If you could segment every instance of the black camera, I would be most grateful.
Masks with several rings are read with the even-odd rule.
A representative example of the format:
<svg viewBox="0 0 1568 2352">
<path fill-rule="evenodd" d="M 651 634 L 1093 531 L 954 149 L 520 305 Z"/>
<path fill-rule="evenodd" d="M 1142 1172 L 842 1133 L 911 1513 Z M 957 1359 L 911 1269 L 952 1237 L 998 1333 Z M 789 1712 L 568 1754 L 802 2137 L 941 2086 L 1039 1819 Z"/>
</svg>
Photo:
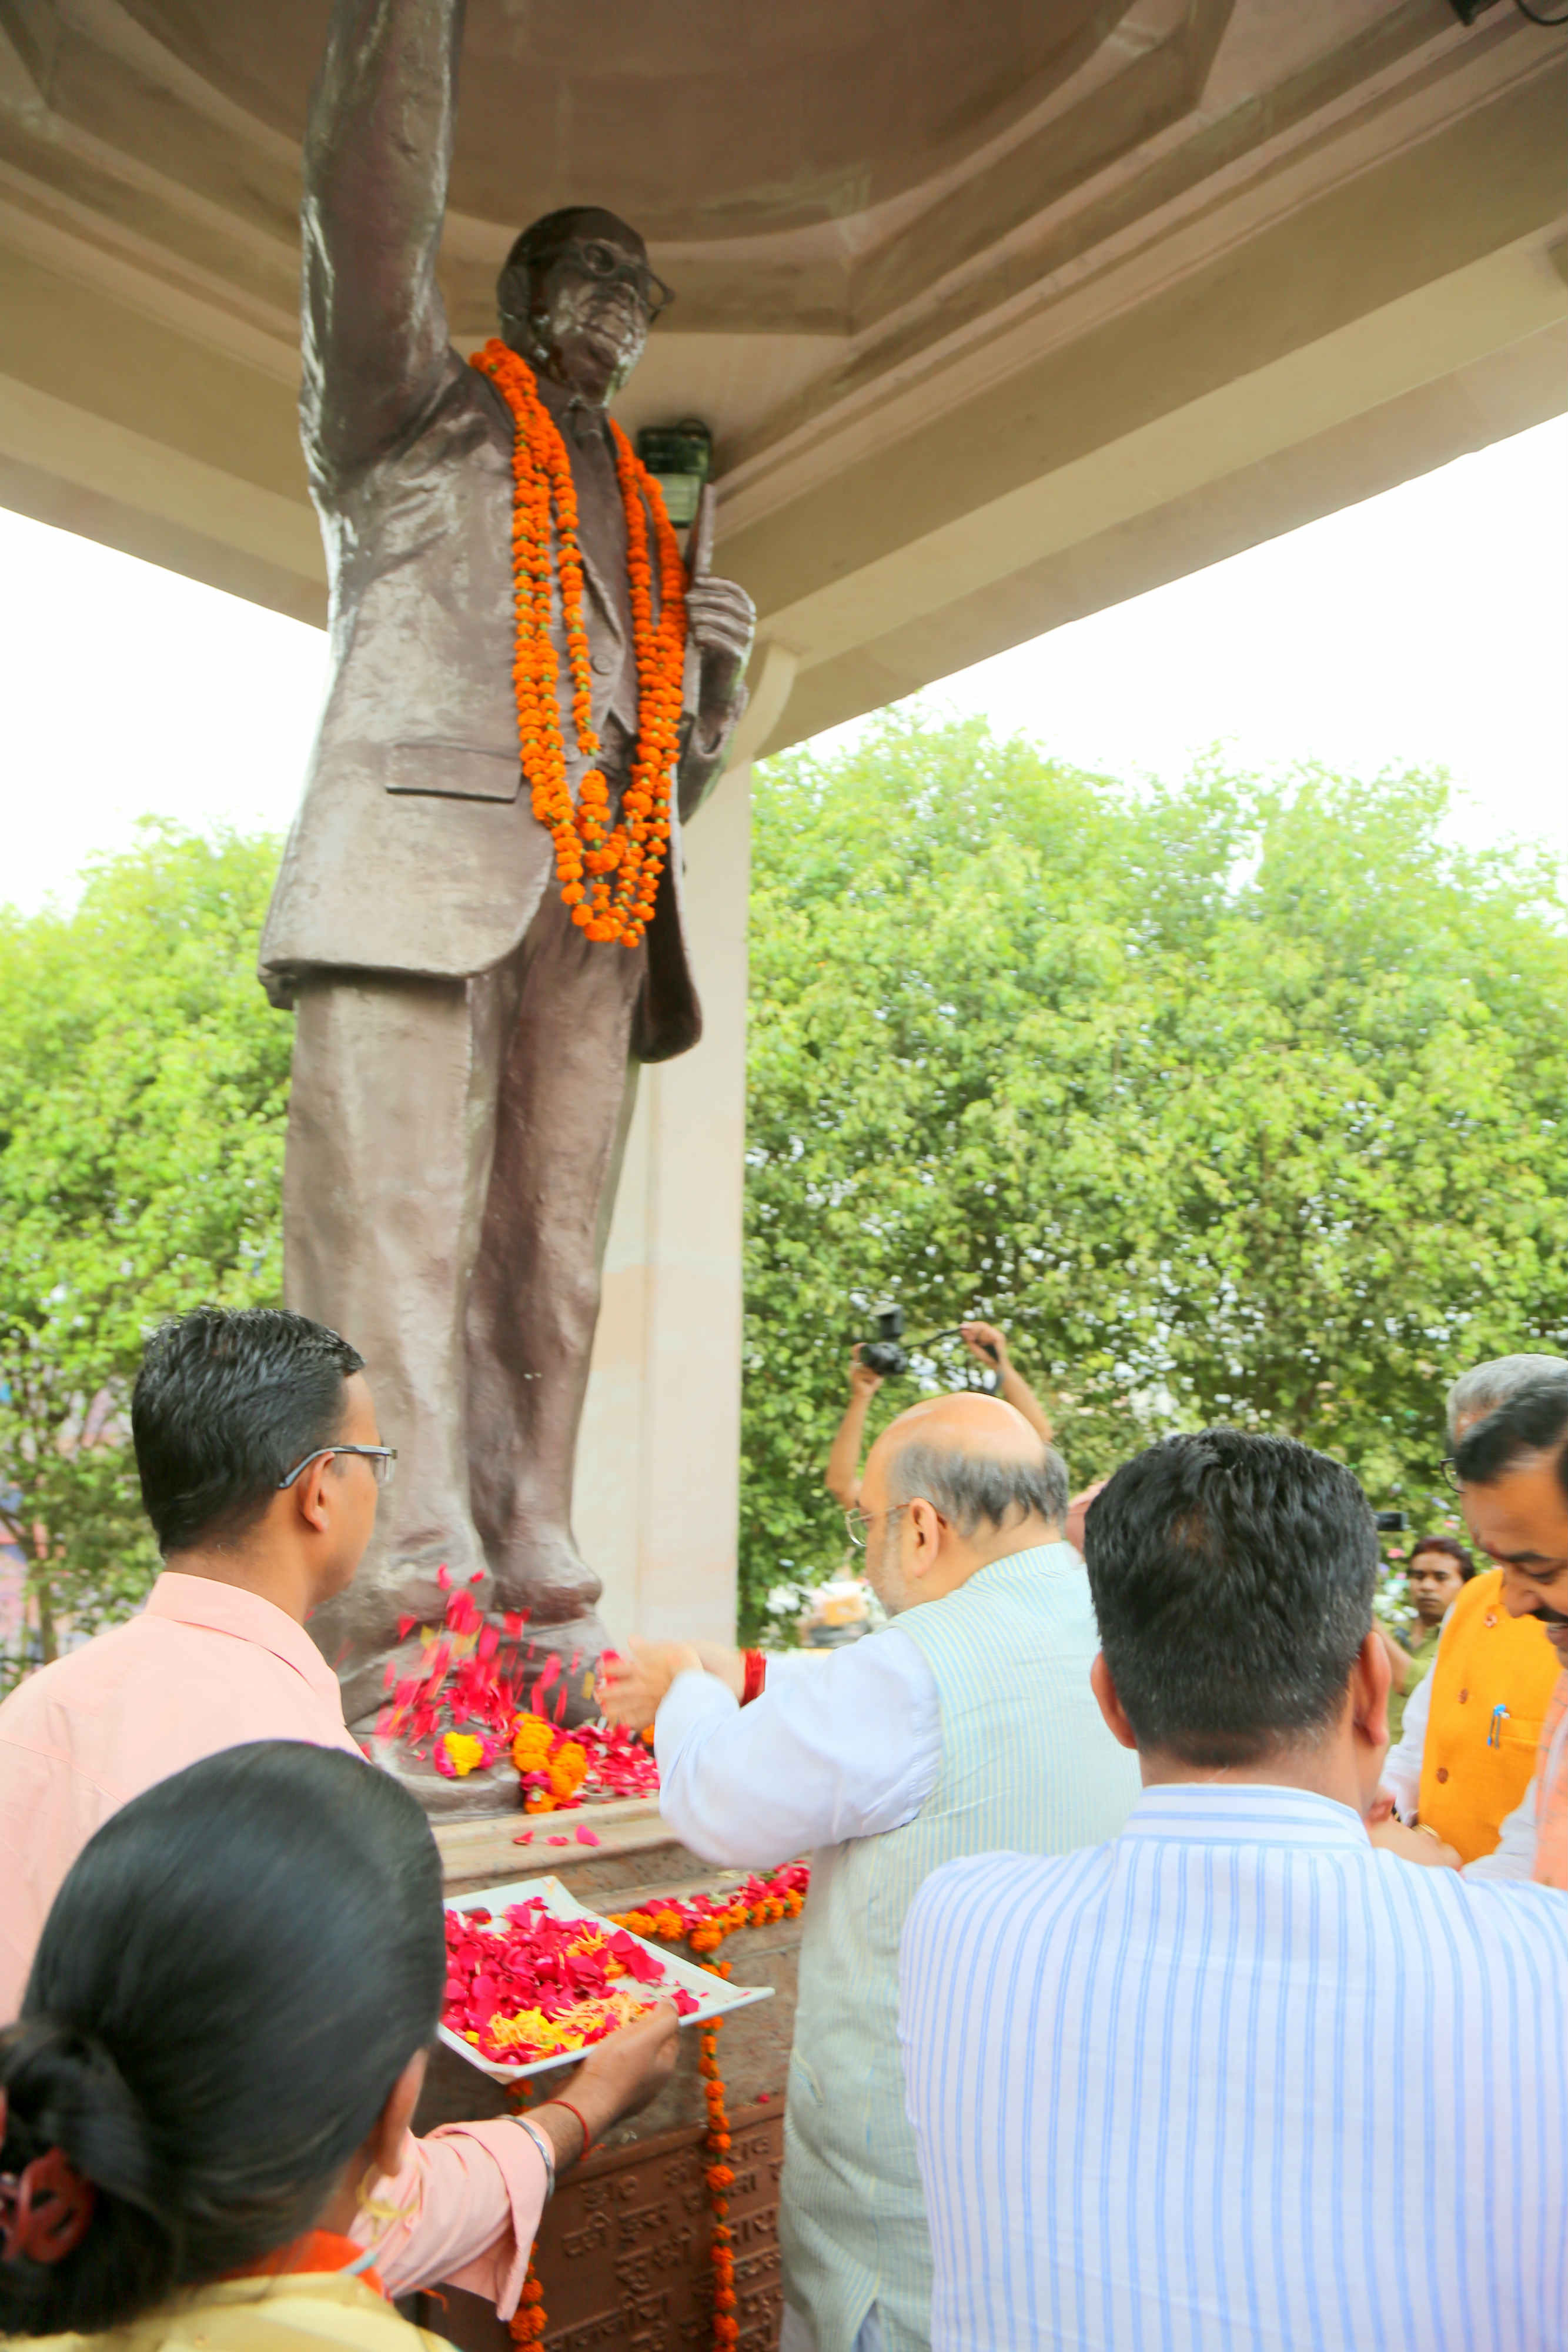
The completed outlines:
<svg viewBox="0 0 1568 2352">
<path fill-rule="evenodd" d="M 1381 1533 L 1402 1533 L 1406 1531 L 1409 1524 L 1407 1517 L 1403 1511 L 1393 1510 L 1375 1511 L 1375 1520 L 1377 1530 Z"/>
<path fill-rule="evenodd" d="M 883 1377 L 897 1377 L 908 1370 L 910 1360 L 908 1354 L 899 1343 L 905 1327 L 905 1318 L 902 1307 L 888 1306 L 876 1310 L 873 1317 L 877 1335 L 875 1339 L 859 1343 L 857 1350 L 861 1363 Z"/>
</svg>

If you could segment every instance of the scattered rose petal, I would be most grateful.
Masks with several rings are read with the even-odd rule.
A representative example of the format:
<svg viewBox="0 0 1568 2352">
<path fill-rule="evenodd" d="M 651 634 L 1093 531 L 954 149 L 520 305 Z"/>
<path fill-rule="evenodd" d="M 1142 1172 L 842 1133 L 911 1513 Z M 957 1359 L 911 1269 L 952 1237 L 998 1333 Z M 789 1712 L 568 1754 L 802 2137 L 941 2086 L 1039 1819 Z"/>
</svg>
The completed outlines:
<svg viewBox="0 0 1568 2352">
<path fill-rule="evenodd" d="M 576 1840 L 579 1844 L 587 1847 L 599 1847 L 602 1843 L 597 1834 L 584 1827 L 579 1826 L 575 1832 Z"/>
</svg>

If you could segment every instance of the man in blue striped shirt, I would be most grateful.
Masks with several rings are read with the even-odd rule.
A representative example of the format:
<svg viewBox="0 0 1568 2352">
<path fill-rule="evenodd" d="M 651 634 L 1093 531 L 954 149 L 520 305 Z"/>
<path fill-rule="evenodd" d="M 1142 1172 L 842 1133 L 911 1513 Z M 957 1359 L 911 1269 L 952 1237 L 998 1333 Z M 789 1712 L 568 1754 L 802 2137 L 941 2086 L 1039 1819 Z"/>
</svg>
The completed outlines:
<svg viewBox="0 0 1568 2352">
<path fill-rule="evenodd" d="M 1106 1723 L 1140 1758 L 1145 1794 L 1113 1843 L 1057 1858 L 998 1854 L 952 1862 L 928 1878 L 908 1913 L 901 1961 L 901 2044 L 935 2251 L 933 2352 L 1564 2352 L 1568 2325 L 1568 1896 L 1536 1886 L 1479 1885 L 1373 1849 L 1364 1826 L 1386 1741 L 1387 1661 L 1370 1621 L 1377 1545 L 1366 1499 L 1346 1469 L 1291 1442 L 1219 1430 L 1158 1444 L 1119 1471 L 1088 1514 L 1086 1558 L 1102 1645 L 1092 1679 Z"/>
</svg>

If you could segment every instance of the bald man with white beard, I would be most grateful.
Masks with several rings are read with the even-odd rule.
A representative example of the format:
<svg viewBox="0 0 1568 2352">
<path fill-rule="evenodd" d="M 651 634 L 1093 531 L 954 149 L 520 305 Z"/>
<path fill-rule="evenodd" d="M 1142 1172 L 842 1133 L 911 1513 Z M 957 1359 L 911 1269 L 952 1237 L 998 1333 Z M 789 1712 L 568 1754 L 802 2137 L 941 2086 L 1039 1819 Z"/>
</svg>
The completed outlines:
<svg viewBox="0 0 1568 2352">
<path fill-rule="evenodd" d="M 835 1653 L 769 1657 L 763 1693 L 743 1709 L 740 1654 L 639 1644 L 632 1661 L 606 1663 L 600 1687 L 606 1711 L 623 1722 L 654 1721 L 664 1815 L 688 1847 L 714 1863 L 760 1870 L 809 1852 L 813 1875 L 804 1927 L 780 2210 L 786 2315 L 780 2352 L 923 2352 L 930 2340 L 931 2251 L 897 2042 L 898 1947 L 905 1911 L 926 1875 L 950 1858 L 999 1850 L 1056 1855 L 1117 1834 L 1139 1793 L 1137 1767 L 1107 1731 L 1089 1685 L 1098 1640 L 1082 1559 L 1061 1537 L 1069 1494 L 1064 1464 L 1009 1404 L 967 1392 L 918 1404 L 892 1423 L 871 1450 L 849 1528 L 892 1622 L 879 1633 Z"/>
</svg>

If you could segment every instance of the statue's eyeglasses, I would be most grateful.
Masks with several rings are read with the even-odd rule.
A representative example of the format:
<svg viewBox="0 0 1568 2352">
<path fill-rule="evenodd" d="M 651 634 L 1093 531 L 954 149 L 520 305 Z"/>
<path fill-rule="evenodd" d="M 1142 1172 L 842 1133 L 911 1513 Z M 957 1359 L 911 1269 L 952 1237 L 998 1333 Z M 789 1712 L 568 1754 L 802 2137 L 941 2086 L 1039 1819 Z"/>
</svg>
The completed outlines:
<svg viewBox="0 0 1568 2352">
<path fill-rule="evenodd" d="M 538 267 L 548 267 L 558 259 L 570 259 L 591 278 L 601 282 L 622 281 L 630 285 L 652 320 L 674 299 L 674 292 L 644 264 L 601 240 L 567 240 L 538 258 Z"/>
<path fill-rule="evenodd" d="M 390 1483 L 397 1455 L 397 1448 L 350 1444 L 320 1447 L 303 1457 L 286 1476 L 278 1481 L 279 1490 L 290 1487 L 311 1464 L 319 1459 L 340 1454 L 358 1455 L 370 1460 L 378 1486 L 384 1486 Z"/>
</svg>

